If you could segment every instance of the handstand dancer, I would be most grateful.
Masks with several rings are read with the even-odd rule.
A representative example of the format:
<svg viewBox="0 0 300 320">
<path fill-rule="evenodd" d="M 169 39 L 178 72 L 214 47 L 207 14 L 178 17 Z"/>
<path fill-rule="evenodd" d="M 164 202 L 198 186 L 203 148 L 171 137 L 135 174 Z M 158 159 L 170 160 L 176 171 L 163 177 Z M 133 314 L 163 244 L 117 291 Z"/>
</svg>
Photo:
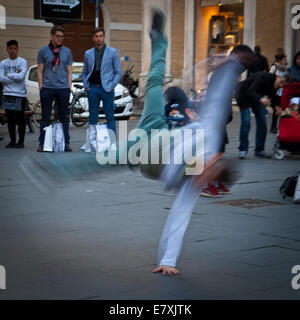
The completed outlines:
<svg viewBox="0 0 300 320">
<path fill-rule="evenodd" d="M 218 153 L 223 142 L 223 135 L 227 121 L 231 111 L 231 104 L 234 88 L 240 75 L 246 67 L 254 62 L 253 53 L 249 47 L 241 45 L 235 48 L 228 60 L 216 69 L 210 81 L 204 108 L 200 108 L 198 116 L 199 120 L 183 127 L 193 129 L 200 128 L 204 129 L 205 144 L 204 159 L 206 164 L 204 171 L 201 175 L 188 177 L 182 185 L 165 224 L 161 238 L 158 253 L 158 267 L 152 272 L 161 272 L 165 275 L 176 275 L 181 272 L 175 268 L 180 252 L 184 235 L 190 219 L 192 211 L 199 197 L 202 188 L 208 183 L 215 180 L 220 175 L 224 168 L 218 161 Z M 167 128 L 166 119 L 164 115 L 162 90 L 165 68 L 165 56 L 167 45 L 165 37 L 163 33 L 165 17 L 161 10 L 155 9 L 153 13 L 153 23 L 150 35 L 152 43 L 152 54 L 150 71 L 148 79 L 145 104 L 143 114 L 139 126 L 148 132 L 154 128 Z M 178 165 L 166 165 L 160 178 L 164 186 L 168 189 L 172 188 L 172 184 L 178 177 Z M 187 146 L 193 150 L 194 145 Z"/>
<path fill-rule="evenodd" d="M 203 172 L 196 176 L 186 176 L 182 179 L 186 164 L 178 165 L 173 160 L 173 164 L 164 165 L 160 179 L 165 189 L 169 189 L 180 186 L 180 190 L 168 216 L 161 238 L 158 253 L 158 268 L 152 271 L 170 275 L 175 275 L 180 273 L 175 267 L 180 251 L 184 235 L 190 219 L 192 211 L 198 199 L 202 188 L 212 181 L 216 181 L 224 170 L 224 166 L 218 159 L 218 155 L 223 139 L 223 135 L 228 117 L 231 111 L 231 103 L 233 91 L 237 78 L 244 69 L 252 53 L 251 49 L 245 46 L 239 46 L 234 49 L 234 54 L 229 57 L 227 62 L 216 69 L 209 84 L 204 107 L 200 109 L 197 116 L 199 120 L 185 126 L 182 128 L 194 130 L 199 128 L 204 129 L 205 146 L 204 153 L 205 166 Z M 150 34 L 152 45 L 151 65 L 147 83 L 144 107 L 142 116 L 137 127 L 144 130 L 146 136 L 140 138 L 145 139 L 153 138 L 151 134 L 151 129 L 169 129 L 165 113 L 163 94 L 162 90 L 165 72 L 165 58 L 167 46 L 167 40 L 163 32 L 164 28 L 165 16 L 161 9 L 153 9 L 152 26 Z M 51 164 L 62 174 L 87 172 L 98 170 L 93 156 L 79 153 L 77 158 L 72 154 L 72 158 L 64 157 L 48 157 Z M 141 162 L 142 173 L 150 169 L 150 176 L 152 168 L 162 168 L 162 165 L 154 166 L 152 164 L 144 166 Z M 195 143 L 193 139 L 189 141 L 184 141 L 185 147 L 195 151 Z M 132 141 L 128 141 L 128 147 L 124 150 L 120 149 L 117 158 L 121 157 L 123 152 L 128 153 Z M 174 157 L 178 155 L 182 156 L 181 152 L 175 152 L 181 146 L 173 144 Z M 160 145 L 158 153 L 165 147 Z M 54 171 L 46 168 L 49 173 Z M 112 164 L 106 167 L 114 167 Z"/>
</svg>

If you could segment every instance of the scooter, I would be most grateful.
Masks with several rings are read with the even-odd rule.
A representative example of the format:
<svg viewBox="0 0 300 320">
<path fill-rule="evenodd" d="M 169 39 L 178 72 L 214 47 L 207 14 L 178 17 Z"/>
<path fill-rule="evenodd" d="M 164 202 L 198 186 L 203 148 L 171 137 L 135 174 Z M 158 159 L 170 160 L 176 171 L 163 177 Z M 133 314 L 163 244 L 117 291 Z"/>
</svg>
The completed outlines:
<svg viewBox="0 0 300 320">
<path fill-rule="evenodd" d="M 128 89 L 130 94 L 133 98 L 137 98 L 138 96 L 138 91 L 139 81 L 138 79 L 134 80 L 133 76 L 132 78 L 133 69 L 134 65 L 132 64 L 130 68 L 126 69 L 121 79 L 120 83 Z"/>
</svg>

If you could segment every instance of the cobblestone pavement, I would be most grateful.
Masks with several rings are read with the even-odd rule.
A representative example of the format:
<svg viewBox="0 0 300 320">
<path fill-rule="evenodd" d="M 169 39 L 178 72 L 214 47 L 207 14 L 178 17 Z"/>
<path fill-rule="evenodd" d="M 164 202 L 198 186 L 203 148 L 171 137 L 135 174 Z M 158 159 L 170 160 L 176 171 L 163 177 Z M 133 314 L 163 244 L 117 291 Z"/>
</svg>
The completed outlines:
<svg viewBox="0 0 300 320">
<path fill-rule="evenodd" d="M 0 299 L 169 299 L 173 300 L 188 299 L 300 299 L 300 290 L 292 289 L 292 267 L 300 264 L 300 206 L 293 204 L 291 199 L 282 199 L 278 189 L 284 179 L 297 173 L 299 169 L 300 157 L 290 156 L 281 161 L 260 159 L 253 157 L 254 132 L 251 132 L 251 146 L 248 159 L 241 161 L 242 178 L 232 187 L 232 193 L 220 199 L 199 198 L 186 234 L 178 267 L 183 273 L 176 277 L 165 277 L 151 272 L 155 266 L 157 247 L 162 229 L 175 195 L 163 192 L 156 181 L 147 180 L 137 172 L 121 171 L 116 174 L 101 170 L 83 175 L 67 177 L 52 181 L 48 175 L 40 176 L 40 184 L 34 186 L 22 170 L 23 157 L 40 160 L 44 155 L 36 152 L 38 137 L 37 133 L 26 135 L 26 146 L 24 150 L 4 149 L 8 139 L 6 126 L 0 128 L 0 135 L 5 138 L 0 144 L 0 198 L 1 202 L 0 217 L 0 264 L 6 268 L 6 290 L 0 290 Z M 228 127 L 230 143 L 227 147 L 227 156 L 238 157 L 239 114 L 234 111 L 234 120 Z M 86 127 L 70 129 L 73 152 L 75 156 L 84 141 Z M 275 139 L 275 134 L 268 134 L 267 151 L 271 152 Z M 134 128 L 138 118 L 127 121 L 129 128 Z"/>
</svg>

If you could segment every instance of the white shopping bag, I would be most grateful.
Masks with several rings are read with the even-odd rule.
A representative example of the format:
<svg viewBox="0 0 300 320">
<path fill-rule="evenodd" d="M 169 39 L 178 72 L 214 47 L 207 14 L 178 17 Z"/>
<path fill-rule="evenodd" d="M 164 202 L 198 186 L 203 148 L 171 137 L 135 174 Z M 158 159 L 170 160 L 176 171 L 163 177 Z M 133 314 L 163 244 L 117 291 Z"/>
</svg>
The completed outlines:
<svg viewBox="0 0 300 320">
<path fill-rule="evenodd" d="M 63 127 L 62 123 L 55 123 L 53 126 L 53 151 L 56 152 L 64 152 L 65 148 L 65 141 Z"/>
<path fill-rule="evenodd" d="M 97 137 L 97 152 L 103 152 L 109 149 L 110 145 L 110 139 L 108 130 L 106 124 L 98 124 L 96 125 Z"/>
<path fill-rule="evenodd" d="M 96 152 L 97 150 L 97 134 L 96 125 L 89 125 L 89 126 L 86 132 L 86 143 L 80 149 L 86 152 Z"/>
<path fill-rule="evenodd" d="M 79 149 L 85 152 L 91 152 L 90 137 L 89 131 L 90 129 L 90 125 L 89 127 L 86 131 L 86 140 L 85 144 Z"/>
<path fill-rule="evenodd" d="M 80 149 L 86 152 L 103 152 L 109 149 L 110 145 L 110 141 L 109 134 L 107 127 L 105 124 L 98 124 L 96 125 L 89 125 L 89 126 L 86 132 L 86 140 L 85 144 Z"/>
<path fill-rule="evenodd" d="M 298 176 L 298 180 L 296 186 L 294 194 L 294 203 L 299 204 L 300 204 L 300 173 Z"/>
<path fill-rule="evenodd" d="M 53 125 L 51 125 L 44 128 L 45 132 L 45 136 L 43 148 L 43 151 L 53 152 Z"/>
</svg>

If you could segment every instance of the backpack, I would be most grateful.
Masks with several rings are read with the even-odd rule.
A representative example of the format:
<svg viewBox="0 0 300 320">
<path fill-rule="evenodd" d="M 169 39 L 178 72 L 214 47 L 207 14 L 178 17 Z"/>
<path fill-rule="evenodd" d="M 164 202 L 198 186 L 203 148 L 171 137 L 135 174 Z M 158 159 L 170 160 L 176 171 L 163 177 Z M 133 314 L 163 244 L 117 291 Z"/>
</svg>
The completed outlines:
<svg viewBox="0 0 300 320">
<path fill-rule="evenodd" d="M 280 187 L 280 192 L 285 200 L 286 196 L 293 197 L 293 196 L 295 192 L 296 187 L 298 179 L 298 176 L 292 176 L 285 179 L 285 180 Z"/>
</svg>

